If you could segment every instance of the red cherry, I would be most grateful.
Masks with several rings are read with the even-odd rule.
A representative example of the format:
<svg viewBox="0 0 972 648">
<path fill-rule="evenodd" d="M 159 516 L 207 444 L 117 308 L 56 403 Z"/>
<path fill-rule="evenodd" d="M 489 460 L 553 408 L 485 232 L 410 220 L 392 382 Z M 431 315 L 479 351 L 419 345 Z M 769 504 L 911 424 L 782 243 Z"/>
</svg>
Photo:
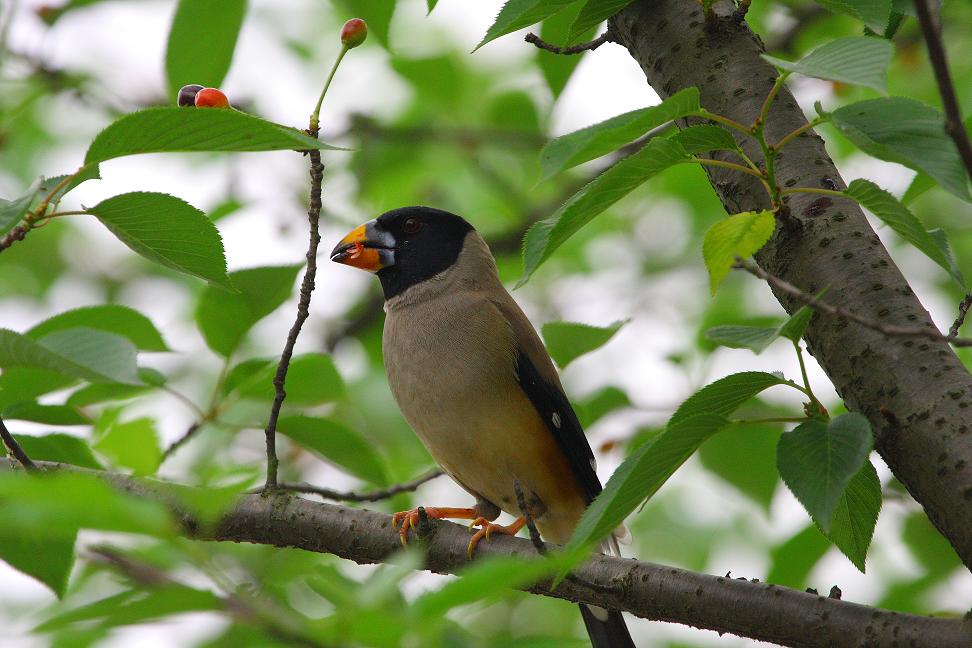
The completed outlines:
<svg viewBox="0 0 972 648">
<path fill-rule="evenodd" d="M 347 21 L 344 25 L 341 31 L 341 41 L 343 45 L 349 49 L 356 47 L 364 42 L 367 36 L 368 30 L 366 22 L 359 18 L 354 18 Z"/>
<path fill-rule="evenodd" d="M 203 88 L 195 94 L 194 104 L 198 108 L 210 107 L 219 108 L 229 108 L 230 104 L 225 94 L 217 88 Z"/>
<path fill-rule="evenodd" d="M 203 86 L 196 84 L 190 84 L 182 87 L 179 91 L 177 99 L 177 104 L 181 107 L 191 107 L 195 106 L 195 97 L 198 92 L 203 89 Z"/>
</svg>

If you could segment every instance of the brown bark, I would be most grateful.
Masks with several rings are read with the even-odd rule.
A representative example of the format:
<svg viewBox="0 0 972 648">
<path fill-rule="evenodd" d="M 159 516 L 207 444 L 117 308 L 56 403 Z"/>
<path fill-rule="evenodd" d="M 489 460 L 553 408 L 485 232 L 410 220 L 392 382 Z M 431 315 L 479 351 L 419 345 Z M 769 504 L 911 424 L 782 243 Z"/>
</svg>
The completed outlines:
<svg viewBox="0 0 972 648">
<path fill-rule="evenodd" d="M 967 567 L 972 567 L 972 409 L 972 378 L 946 343 L 884 336 L 836 316 L 816 313 L 806 333 L 807 345 L 849 408 L 867 416 L 874 428 L 877 450 L 953 546 Z M 719 2 L 714 20 L 706 21 L 699 5 L 688 0 L 638 0 L 610 20 L 612 29 L 644 71 L 648 81 L 663 99 L 685 87 L 698 86 L 704 108 L 748 125 L 754 121 L 775 78 L 775 70 L 759 57 L 763 45 L 744 22 L 732 17 L 732 3 Z M 773 238 L 755 257 L 762 268 L 811 294 L 827 288 L 826 301 L 888 325 L 934 327 L 931 319 L 854 202 L 798 193 L 788 201 L 789 217 L 782 219 Z M 794 139 L 779 155 L 776 170 L 780 186 L 845 187 L 819 136 L 810 133 Z M 709 168 L 709 180 L 730 213 L 769 208 L 766 193 L 754 178 L 719 168 Z M 766 126 L 768 142 L 775 142 L 806 123 L 803 112 L 785 88 L 771 107 Z M 777 298 L 789 313 L 801 306 L 792 296 L 777 292 Z M 762 159 L 756 140 L 740 141 L 752 159 Z"/>
</svg>

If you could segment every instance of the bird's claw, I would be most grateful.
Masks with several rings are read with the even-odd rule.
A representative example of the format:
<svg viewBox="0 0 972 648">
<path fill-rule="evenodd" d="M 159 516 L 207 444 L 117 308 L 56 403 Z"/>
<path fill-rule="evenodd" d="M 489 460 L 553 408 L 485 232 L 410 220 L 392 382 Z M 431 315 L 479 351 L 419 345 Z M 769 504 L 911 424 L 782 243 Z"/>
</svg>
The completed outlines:
<svg viewBox="0 0 972 648">
<path fill-rule="evenodd" d="M 492 533 L 496 533 L 514 536 L 525 524 L 525 520 L 522 516 L 509 525 L 503 525 L 495 524 L 484 517 L 478 517 L 471 522 L 470 526 L 470 530 L 477 526 L 482 527 L 473 534 L 468 545 L 467 552 L 468 558 L 471 560 L 477 545 L 484 538 L 489 541 Z"/>
<path fill-rule="evenodd" d="M 423 514 L 427 519 L 442 519 L 446 518 L 465 519 L 472 519 L 477 517 L 476 510 L 469 508 L 418 507 L 414 509 L 397 512 L 393 515 L 392 522 L 393 526 L 398 527 L 400 539 L 403 546 L 407 545 L 408 539 L 408 532 L 410 528 L 418 528 L 421 522 Z"/>
</svg>

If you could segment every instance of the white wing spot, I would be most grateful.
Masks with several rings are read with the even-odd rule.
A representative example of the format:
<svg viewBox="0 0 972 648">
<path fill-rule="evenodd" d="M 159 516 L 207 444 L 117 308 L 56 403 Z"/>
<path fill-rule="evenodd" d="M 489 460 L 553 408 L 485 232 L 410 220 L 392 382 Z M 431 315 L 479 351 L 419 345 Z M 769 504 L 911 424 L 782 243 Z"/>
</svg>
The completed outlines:
<svg viewBox="0 0 972 648">
<path fill-rule="evenodd" d="M 559 429 L 561 426 L 561 420 L 560 415 L 556 412 L 555 411 L 552 415 L 551 419 L 554 426 Z"/>
</svg>

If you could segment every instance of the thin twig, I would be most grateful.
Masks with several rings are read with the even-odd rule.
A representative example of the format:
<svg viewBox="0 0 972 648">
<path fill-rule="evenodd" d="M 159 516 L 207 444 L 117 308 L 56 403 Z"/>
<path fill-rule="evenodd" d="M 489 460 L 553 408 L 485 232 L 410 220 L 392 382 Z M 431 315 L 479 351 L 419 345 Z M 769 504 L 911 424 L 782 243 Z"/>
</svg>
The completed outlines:
<svg viewBox="0 0 972 648">
<path fill-rule="evenodd" d="M 764 280 L 772 286 L 790 295 L 799 301 L 820 311 L 850 320 L 889 337 L 914 337 L 946 342 L 958 347 L 972 347 L 972 338 L 953 338 L 943 334 L 934 329 L 926 329 L 889 325 L 885 325 L 863 316 L 825 302 L 778 277 L 772 275 L 755 265 L 737 257 L 733 267 L 744 270 L 757 277 Z"/>
<path fill-rule="evenodd" d="M 201 421 L 196 421 L 190 425 L 186 432 L 179 438 L 166 448 L 162 454 L 160 461 L 163 462 L 176 452 L 179 448 L 190 440 L 202 426 Z"/>
<path fill-rule="evenodd" d="M 945 132 L 953 139 L 965 166 L 968 176 L 972 180 L 972 143 L 962 121 L 962 117 L 951 76 L 948 69 L 946 55 L 941 36 L 940 21 L 936 21 L 931 12 L 927 0 L 914 0 L 917 15 L 925 40 L 943 104 L 946 119 Z"/>
<path fill-rule="evenodd" d="M 401 493 L 414 491 L 423 484 L 443 474 L 441 470 L 435 469 L 427 472 L 416 479 L 377 490 L 362 492 L 349 491 L 345 492 L 315 486 L 305 483 L 279 483 L 277 489 L 314 494 L 329 500 L 351 502 L 372 502 L 387 499 Z"/>
<path fill-rule="evenodd" d="M 967 294 L 959 304 L 959 313 L 956 319 L 951 326 L 948 334 L 946 337 L 950 340 L 957 338 L 960 329 L 972 304 L 972 294 Z"/>
<path fill-rule="evenodd" d="M 567 47 L 559 47 L 546 42 L 534 33 L 528 33 L 525 37 L 525 41 L 532 44 L 538 48 L 555 54 L 568 55 L 573 55 L 594 50 L 608 42 L 615 42 L 610 29 L 591 41 Z"/>
<path fill-rule="evenodd" d="M 25 470 L 30 471 L 36 471 L 38 468 L 23 450 L 19 444 L 7 429 L 2 419 L 0 419 L 0 438 L 9 456 L 13 458 L 22 465 Z"/>
<path fill-rule="evenodd" d="M 311 161 L 310 170 L 311 183 L 309 207 L 307 214 L 309 223 L 309 245 L 306 255 L 307 265 L 301 285 L 296 319 L 290 330 L 273 379 L 275 395 L 265 435 L 267 462 L 267 471 L 265 489 L 270 490 L 277 488 L 278 459 L 276 453 L 275 434 L 280 411 L 286 395 L 284 387 L 289 366 L 297 338 L 304 322 L 308 318 L 311 296 L 314 289 L 317 266 L 317 250 L 321 238 L 319 231 L 323 170 L 320 151 L 315 149 L 308 152 Z M 317 129 L 311 128 L 307 133 L 315 139 L 318 135 Z"/>
<path fill-rule="evenodd" d="M 736 9 L 733 13 L 733 18 L 740 22 L 744 20 L 750 8 L 751 4 L 751 0 L 739 0 L 738 5 Z"/>
</svg>

